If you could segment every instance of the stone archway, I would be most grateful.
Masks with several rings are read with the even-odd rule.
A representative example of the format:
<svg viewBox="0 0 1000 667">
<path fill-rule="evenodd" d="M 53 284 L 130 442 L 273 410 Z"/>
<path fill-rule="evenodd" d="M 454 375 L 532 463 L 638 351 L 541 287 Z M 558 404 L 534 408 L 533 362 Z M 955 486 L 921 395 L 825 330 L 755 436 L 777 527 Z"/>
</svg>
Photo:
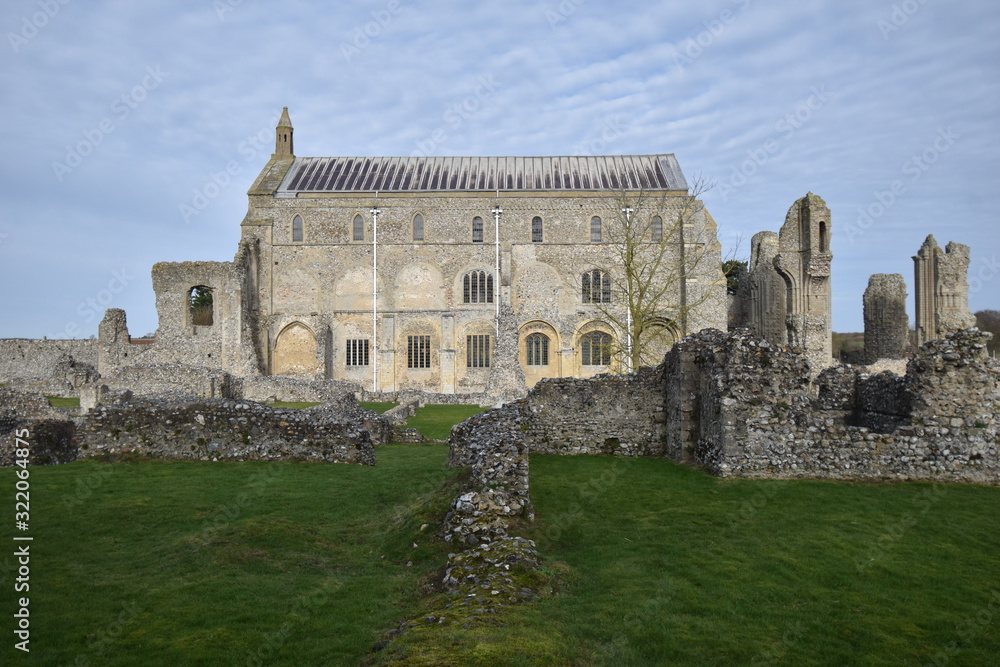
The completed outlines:
<svg viewBox="0 0 1000 667">
<path fill-rule="evenodd" d="M 314 375 L 320 371 L 319 365 L 317 361 L 317 343 L 316 338 L 312 331 L 300 322 L 294 322 L 283 329 L 277 337 L 272 357 L 272 375 Z"/>
</svg>

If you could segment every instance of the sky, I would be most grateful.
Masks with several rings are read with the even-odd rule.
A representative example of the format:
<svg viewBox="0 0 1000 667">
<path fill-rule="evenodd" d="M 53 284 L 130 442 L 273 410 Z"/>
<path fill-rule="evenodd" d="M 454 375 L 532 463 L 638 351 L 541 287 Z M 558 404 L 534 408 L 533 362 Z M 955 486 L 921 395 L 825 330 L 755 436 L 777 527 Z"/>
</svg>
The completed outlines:
<svg viewBox="0 0 1000 667">
<path fill-rule="evenodd" d="M 832 212 L 833 330 L 863 331 L 862 294 L 872 273 L 901 273 L 907 281 L 913 320 L 913 256 L 928 235 L 971 246 L 970 309 L 1000 309 L 1000 234 L 994 201 L 1000 169 L 1000 5 L 986 0 L 853 0 L 664 2 L 575 0 L 474 3 L 451 0 L 383 0 L 335 3 L 247 0 L 186 0 L 138 2 L 116 0 L 7 0 L 0 11 L 0 104 L 4 148 L 0 162 L 0 337 L 85 338 L 95 334 L 105 307 L 124 308 L 133 337 L 154 332 L 157 325 L 150 270 L 159 261 L 232 260 L 247 206 L 246 192 L 274 149 L 274 125 L 286 105 L 295 128 L 295 154 L 306 156 L 675 154 L 687 178 L 713 184 L 701 197 L 717 222 L 724 251 L 746 259 L 755 232 L 779 229 L 792 202 L 811 191 L 823 197 Z"/>
</svg>

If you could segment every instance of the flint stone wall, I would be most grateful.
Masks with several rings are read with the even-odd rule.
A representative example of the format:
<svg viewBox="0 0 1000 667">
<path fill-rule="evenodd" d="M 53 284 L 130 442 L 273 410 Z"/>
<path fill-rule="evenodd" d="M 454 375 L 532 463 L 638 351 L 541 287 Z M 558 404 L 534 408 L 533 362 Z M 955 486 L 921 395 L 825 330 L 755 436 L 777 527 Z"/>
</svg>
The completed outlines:
<svg viewBox="0 0 1000 667">
<path fill-rule="evenodd" d="M 101 406 L 86 416 L 77 430 L 77 439 L 81 457 L 107 456 L 113 458 L 135 455 L 167 459 L 223 460 L 293 460 L 352 463 L 375 465 L 372 433 L 364 426 L 381 422 L 377 415 L 371 412 L 365 422 L 333 405 L 317 406 L 309 410 L 277 409 L 249 401 L 218 399 L 170 399 L 134 399 L 129 405 Z"/>
<path fill-rule="evenodd" d="M 14 465 L 17 459 L 17 449 L 23 448 L 27 442 L 29 465 L 55 465 L 69 462 L 77 459 L 77 448 L 75 444 L 75 425 L 72 421 L 64 420 L 48 419 L 44 420 L 23 420 L 15 423 L 6 431 L 8 423 L 0 422 L 0 467 L 9 467 Z"/>
<path fill-rule="evenodd" d="M 472 546 L 506 537 L 513 521 L 522 517 L 533 521 L 533 511 L 529 495 L 528 466 L 528 446 L 523 435 L 523 422 L 519 402 L 481 413 L 454 427 L 449 440 L 449 467 L 469 467 L 470 475 L 451 505 L 451 509 L 445 519 L 443 532 L 446 540 L 465 543 Z"/>
<path fill-rule="evenodd" d="M 714 376 L 713 391 L 702 399 L 714 406 L 720 428 L 701 432 L 694 458 L 715 474 L 754 477 L 824 477 L 842 479 L 927 479 L 1000 484 L 998 412 L 1000 408 L 1000 369 L 986 357 L 985 347 L 989 334 L 967 329 L 923 346 L 909 363 L 904 379 L 889 373 L 855 376 L 853 406 L 850 397 L 850 370 L 833 382 L 829 376 L 815 399 L 807 386 L 793 387 L 802 376 L 793 353 L 778 347 L 769 359 L 755 362 L 744 354 L 748 341 L 732 336 L 723 344 L 731 363 L 708 371 Z M 786 387 L 780 394 L 764 390 L 768 385 Z M 711 341 L 705 341 L 706 352 L 712 354 Z"/>
<path fill-rule="evenodd" d="M 98 362 L 98 340 L 47 340 L 25 339 L 0 339 L 0 381 L 5 383 L 15 378 L 28 379 L 46 379 L 57 377 L 61 371 L 60 362 L 64 362 L 69 358 L 96 369 Z"/>
</svg>

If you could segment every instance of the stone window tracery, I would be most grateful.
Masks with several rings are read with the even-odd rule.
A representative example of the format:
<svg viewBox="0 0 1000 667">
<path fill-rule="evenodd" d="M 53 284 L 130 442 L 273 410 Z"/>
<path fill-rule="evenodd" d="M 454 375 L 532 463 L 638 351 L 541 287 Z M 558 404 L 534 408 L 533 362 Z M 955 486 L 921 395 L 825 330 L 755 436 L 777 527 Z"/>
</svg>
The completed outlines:
<svg viewBox="0 0 1000 667">
<path fill-rule="evenodd" d="M 482 270 L 469 272 L 463 276 L 463 303 L 494 303 L 494 281 L 492 273 Z"/>
<path fill-rule="evenodd" d="M 369 347 L 370 340 L 366 339 L 350 339 L 346 341 L 346 366 L 368 366 L 370 362 Z"/>
<path fill-rule="evenodd" d="M 490 366 L 490 335 L 469 335 L 466 337 L 467 367 L 472 368 L 486 368 Z"/>
<path fill-rule="evenodd" d="M 533 333 L 528 336 L 526 340 L 527 365 L 532 366 L 547 366 L 549 363 L 549 345 L 550 341 L 549 337 L 541 333 Z"/>
<path fill-rule="evenodd" d="M 407 336 L 407 367 L 413 369 L 422 369 L 431 367 L 430 358 L 430 335 Z"/>
<path fill-rule="evenodd" d="M 606 366 L 610 364 L 612 339 L 610 335 L 599 331 L 595 331 L 584 335 L 581 339 L 581 351 L 582 357 L 581 364 L 584 366 Z"/>
<path fill-rule="evenodd" d="M 581 282 L 582 284 L 582 299 L 583 303 L 611 303 L 611 279 L 609 274 L 599 269 L 594 269 L 583 274 Z"/>
</svg>

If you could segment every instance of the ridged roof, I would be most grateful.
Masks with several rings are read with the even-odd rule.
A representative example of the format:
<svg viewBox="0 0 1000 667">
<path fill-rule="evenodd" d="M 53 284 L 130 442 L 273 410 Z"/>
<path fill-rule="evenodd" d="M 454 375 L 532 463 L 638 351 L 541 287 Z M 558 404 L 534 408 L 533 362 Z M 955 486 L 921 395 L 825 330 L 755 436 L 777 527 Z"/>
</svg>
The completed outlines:
<svg viewBox="0 0 1000 667">
<path fill-rule="evenodd" d="M 293 195 L 302 192 L 376 192 L 491 191 L 582 191 L 634 189 L 655 189 L 686 190 L 688 186 L 674 154 L 654 155 L 533 157 L 296 157 L 278 189 L 279 194 Z"/>
</svg>

